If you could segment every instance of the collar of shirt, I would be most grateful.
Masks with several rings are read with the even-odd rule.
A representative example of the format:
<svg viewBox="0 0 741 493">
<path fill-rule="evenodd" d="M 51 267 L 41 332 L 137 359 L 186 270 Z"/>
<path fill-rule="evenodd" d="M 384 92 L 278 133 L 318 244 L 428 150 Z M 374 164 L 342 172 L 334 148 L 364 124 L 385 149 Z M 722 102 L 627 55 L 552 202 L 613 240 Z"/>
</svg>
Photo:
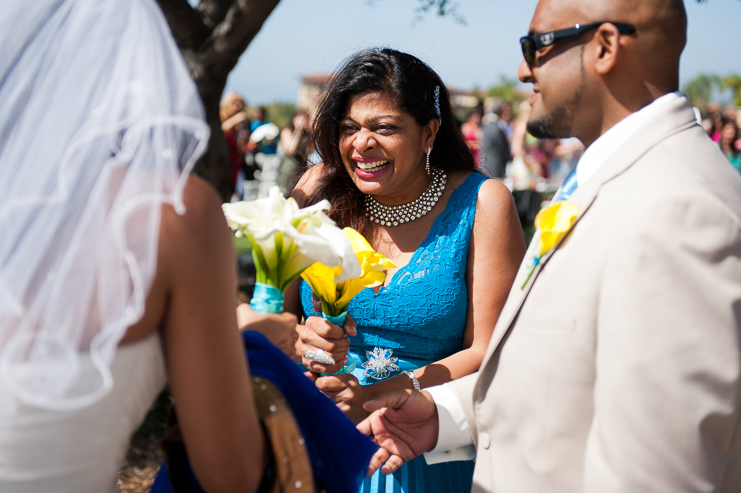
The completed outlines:
<svg viewBox="0 0 741 493">
<path fill-rule="evenodd" d="M 648 105 L 638 111 L 631 114 L 610 128 L 589 146 L 584 152 L 576 167 L 577 185 L 581 186 L 632 136 L 647 122 L 662 111 L 668 105 L 685 96 L 680 92 L 672 92 L 658 98 Z"/>
</svg>

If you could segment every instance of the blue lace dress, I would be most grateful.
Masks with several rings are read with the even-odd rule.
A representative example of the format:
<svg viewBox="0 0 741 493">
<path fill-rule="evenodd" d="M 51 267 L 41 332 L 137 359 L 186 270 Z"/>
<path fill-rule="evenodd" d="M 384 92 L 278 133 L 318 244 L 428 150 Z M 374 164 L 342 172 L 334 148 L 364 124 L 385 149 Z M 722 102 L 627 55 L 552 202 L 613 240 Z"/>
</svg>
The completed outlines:
<svg viewBox="0 0 741 493">
<path fill-rule="evenodd" d="M 350 303 L 348 312 L 357 323 L 357 335 L 351 338 L 349 363 L 359 362 L 353 373 L 361 384 L 371 384 L 378 381 L 366 375 L 360 364 L 366 360 L 366 352 L 378 348 L 391 348 L 401 370 L 413 370 L 444 358 L 461 350 L 467 309 L 466 267 L 479 187 L 488 178 L 474 172 L 452 194 L 445 209 L 436 219 L 428 235 L 413 255 L 408 264 L 397 271 L 388 286 L 381 287 L 376 295 L 372 289 L 362 290 Z M 380 470 L 365 481 L 360 491 L 376 493 L 438 493 L 467 492 L 471 490 L 474 461 L 458 461 L 428 466 L 422 456 L 404 465 L 392 475 L 382 475 Z M 315 311 L 310 287 L 302 280 L 300 290 L 304 316 L 321 316 Z M 399 374 L 395 371 L 389 377 Z"/>
</svg>

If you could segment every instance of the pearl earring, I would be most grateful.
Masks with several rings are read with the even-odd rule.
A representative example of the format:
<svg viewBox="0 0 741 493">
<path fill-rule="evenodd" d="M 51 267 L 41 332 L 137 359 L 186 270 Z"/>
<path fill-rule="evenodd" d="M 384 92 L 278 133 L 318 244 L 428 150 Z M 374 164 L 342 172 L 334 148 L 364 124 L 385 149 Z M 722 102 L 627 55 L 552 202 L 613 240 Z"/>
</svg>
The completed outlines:
<svg viewBox="0 0 741 493">
<path fill-rule="evenodd" d="M 431 173 L 430 158 L 430 156 L 432 149 L 433 148 L 429 147 L 427 149 L 426 166 L 426 170 L 428 175 L 432 174 Z"/>
</svg>

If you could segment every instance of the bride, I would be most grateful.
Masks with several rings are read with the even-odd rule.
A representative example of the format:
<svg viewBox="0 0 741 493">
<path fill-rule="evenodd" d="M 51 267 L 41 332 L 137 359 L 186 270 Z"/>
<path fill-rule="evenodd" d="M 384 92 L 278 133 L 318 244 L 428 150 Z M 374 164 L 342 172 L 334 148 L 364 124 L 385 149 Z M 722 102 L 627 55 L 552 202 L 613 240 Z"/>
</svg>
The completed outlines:
<svg viewBox="0 0 741 493">
<path fill-rule="evenodd" d="M 0 20 L 0 239 L 0 492 L 116 492 L 116 478 L 130 437 L 168 377 L 177 404 L 179 421 L 192 464 L 202 486 L 209 491 L 253 491 L 262 476 L 266 450 L 253 400 L 250 378 L 239 335 L 234 307 L 235 267 L 231 240 L 215 190 L 189 172 L 206 145 L 208 134 L 198 94 L 155 0 L 36 0 L 5 3 Z"/>
</svg>

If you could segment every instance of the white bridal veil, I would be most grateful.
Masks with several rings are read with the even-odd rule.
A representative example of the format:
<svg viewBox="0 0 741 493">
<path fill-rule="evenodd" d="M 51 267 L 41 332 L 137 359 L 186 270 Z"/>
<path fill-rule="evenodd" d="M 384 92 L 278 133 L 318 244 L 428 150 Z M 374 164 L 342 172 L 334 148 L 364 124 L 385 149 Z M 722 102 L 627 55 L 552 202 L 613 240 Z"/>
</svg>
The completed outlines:
<svg viewBox="0 0 741 493">
<path fill-rule="evenodd" d="M 25 403 L 52 410 L 75 410 L 89 405 L 104 397 L 113 385 L 109 368 L 119 342 L 129 326 L 141 318 L 156 269 L 161 204 L 170 203 L 182 214 L 182 188 L 195 161 L 205 149 L 208 134 L 199 97 L 163 16 L 153 0 L 9 0 L 0 8 L 0 401 L 3 387 Z M 82 366 L 94 368 L 94 378 L 80 378 Z"/>
</svg>

